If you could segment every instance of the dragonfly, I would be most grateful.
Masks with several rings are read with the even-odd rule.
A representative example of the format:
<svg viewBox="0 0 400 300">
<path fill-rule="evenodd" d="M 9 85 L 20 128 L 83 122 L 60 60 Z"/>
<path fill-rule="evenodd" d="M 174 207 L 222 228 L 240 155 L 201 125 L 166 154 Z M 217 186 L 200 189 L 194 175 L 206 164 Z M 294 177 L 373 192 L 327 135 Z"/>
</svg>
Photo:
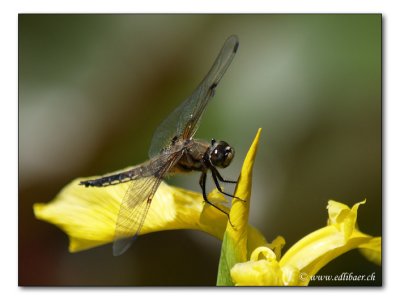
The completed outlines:
<svg viewBox="0 0 400 300">
<path fill-rule="evenodd" d="M 224 179 L 217 168 L 225 168 L 229 166 L 235 154 L 234 148 L 224 141 L 217 141 L 212 138 L 211 142 L 192 138 L 199 127 L 200 120 L 209 101 L 214 97 L 217 86 L 233 59 L 238 49 L 239 43 L 237 35 L 231 35 L 224 43 L 210 70 L 191 95 L 174 110 L 158 127 L 154 133 L 149 150 L 149 160 L 126 171 L 89 180 L 79 182 L 86 187 L 104 187 L 130 181 L 129 185 L 121 202 L 116 222 L 115 232 L 113 244 L 113 251 L 114 257 L 123 254 L 131 245 L 140 233 L 151 205 L 152 200 L 162 180 L 168 176 L 182 172 L 197 171 L 201 173 L 199 182 L 205 202 L 227 215 L 229 223 L 229 214 L 208 200 L 206 192 L 206 178 L 209 170 L 218 191 L 228 196 L 235 198 L 235 196 L 223 191 L 219 182 L 230 183 L 236 183 L 236 181 Z M 131 233 L 128 237 L 127 232 Z"/>
</svg>

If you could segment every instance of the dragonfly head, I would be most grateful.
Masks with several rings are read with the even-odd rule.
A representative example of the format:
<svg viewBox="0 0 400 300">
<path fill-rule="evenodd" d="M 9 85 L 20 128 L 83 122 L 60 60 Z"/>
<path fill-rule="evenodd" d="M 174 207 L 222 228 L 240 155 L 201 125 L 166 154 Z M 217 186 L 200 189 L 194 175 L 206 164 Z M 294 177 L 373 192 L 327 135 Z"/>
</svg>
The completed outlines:
<svg viewBox="0 0 400 300">
<path fill-rule="evenodd" d="M 225 168 L 229 165 L 234 157 L 234 149 L 227 143 L 223 141 L 217 141 L 213 140 L 209 149 L 209 155 L 211 163 L 216 167 Z"/>
</svg>

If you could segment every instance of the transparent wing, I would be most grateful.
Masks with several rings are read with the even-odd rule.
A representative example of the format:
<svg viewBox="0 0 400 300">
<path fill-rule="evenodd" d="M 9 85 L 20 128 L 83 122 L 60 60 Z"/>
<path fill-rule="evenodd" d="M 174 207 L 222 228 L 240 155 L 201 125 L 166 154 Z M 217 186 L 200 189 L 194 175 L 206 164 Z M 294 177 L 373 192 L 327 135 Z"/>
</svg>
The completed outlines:
<svg viewBox="0 0 400 300">
<path fill-rule="evenodd" d="M 150 176 L 132 181 L 122 201 L 117 219 L 113 248 L 113 253 L 115 256 L 120 255 L 128 249 L 139 234 L 147 215 L 153 197 L 162 179 L 154 176 Z"/>
<path fill-rule="evenodd" d="M 211 68 L 203 80 L 192 94 L 179 106 L 162 122 L 154 133 L 149 151 L 150 157 L 154 157 L 160 153 L 171 144 L 172 139 L 176 137 L 185 139 L 190 138 L 194 135 L 199 125 L 199 121 L 209 101 L 214 95 L 215 89 L 231 62 L 238 48 L 239 44 L 237 36 L 233 35 L 226 40 L 215 61 Z"/>
<path fill-rule="evenodd" d="M 149 162 L 148 167 L 152 174 L 151 176 L 141 177 L 136 179 L 131 182 L 122 200 L 116 223 L 113 250 L 113 254 L 116 256 L 123 254 L 131 245 L 140 233 L 150 207 L 153 198 L 161 182 L 172 166 L 182 157 L 182 151 L 178 151 L 167 154 L 160 155 Z"/>
</svg>

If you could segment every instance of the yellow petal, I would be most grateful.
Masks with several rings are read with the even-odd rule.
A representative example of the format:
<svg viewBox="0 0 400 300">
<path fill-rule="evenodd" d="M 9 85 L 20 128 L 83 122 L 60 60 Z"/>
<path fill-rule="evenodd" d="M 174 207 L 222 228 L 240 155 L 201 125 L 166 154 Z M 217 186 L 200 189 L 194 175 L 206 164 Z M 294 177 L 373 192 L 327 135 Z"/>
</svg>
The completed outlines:
<svg viewBox="0 0 400 300">
<path fill-rule="evenodd" d="M 362 253 L 370 260 L 380 265 L 381 257 L 381 237 L 374 238 L 359 231 L 356 225 L 358 209 L 360 205 L 365 203 L 365 200 L 354 205 L 351 209 L 347 206 L 341 203 L 331 200 L 328 205 L 328 212 L 329 216 L 328 225 L 306 236 L 299 241 L 287 251 L 279 262 L 280 249 L 284 246 L 284 239 L 279 237 L 266 247 L 260 247 L 253 251 L 249 261 L 236 264 L 231 270 L 232 279 L 236 285 L 308 285 L 310 278 L 314 275 L 323 267 L 335 258 L 352 249 L 360 248 Z"/>
<path fill-rule="evenodd" d="M 69 251 L 75 252 L 112 242 L 114 238 L 115 225 L 121 202 L 129 185 L 129 182 L 100 188 L 93 187 L 87 188 L 78 183 L 91 178 L 78 178 L 64 187 L 54 200 L 46 204 L 37 202 L 34 206 L 34 211 L 36 218 L 52 223 L 60 228 L 68 234 L 70 240 Z M 190 191 L 174 187 L 161 183 L 154 198 L 142 229 L 141 234 L 164 230 L 181 229 L 197 229 L 208 233 L 222 240 L 226 228 L 227 217 L 215 208 L 205 203 L 200 193 Z M 257 229 L 246 224 L 247 230 L 251 238 L 249 244 L 254 248 L 267 242 Z M 229 209 L 225 206 L 227 200 L 214 190 L 207 196 L 213 203 L 229 213 Z M 134 234 L 127 231 L 127 235 Z"/>
<path fill-rule="evenodd" d="M 231 270 L 231 277 L 236 286 L 272 286 L 293 285 L 297 284 L 299 271 L 292 267 L 281 268 L 277 260 L 275 253 L 268 247 L 258 247 L 251 253 L 250 261 L 242 263 L 236 263 Z"/>
<path fill-rule="evenodd" d="M 276 237 L 271 243 L 267 243 L 266 246 L 272 250 L 273 250 L 276 256 L 276 259 L 279 260 L 281 259 L 281 252 L 286 243 L 284 238 L 281 236 Z"/>
<path fill-rule="evenodd" d="M 328 208 L 328 213 L 329 217 L 328 222 L 329 225 L 333 225 L 343 232 L 345 239 L 349 238 L 355 228 L 356 224 L 358 207 L 362 204 L 366 204 L 366 200 L 360 201 L 362 202 L 357 203 L 350 209 L 347 205 L 337 202 L 333 200 L 329 200 L 327 208 Z"/>
<path fill-rule="evenodd" d="M 227 225 L 226 233 L 229 237 L 235 248 L 238 257 L 238 261 L 247 261 L 248 225 L 249 212 L 252 183 L 252 172 L 258 146 L 261 130 L 259 129 L 247 154 L 245 158 L 235 192 L 235 197 L 232 201 L 232 206 L 230 212 L 230 220 L 234 227 L 233 228 L 229 222 Z"/>
<path fill-rule="evenodd" d="M 47 204 L 40 203 L 34 204 L 34 211 L 36 218 L 55 224 L 68 234 L 70 241 L 69 251 L 74 252 L 112 242 L 114 238 L 115 225 L 121 201 L 129 184 L 125 183 L 101 188 L 85 188 L 78 183 L 87 178 L 81 178 L 73 181 L 64 188 L 53 201 Z M 225 230 L 227 219 L 225 215 L 209 205 L 205 205 L 201 194 L 177 188 L 161 183 L 153 200 L 146 220 L 142 229 L 141 234 L 170 229 L 196 229 L 205 231 L 221 239 Z M 213 202 L 222 207 L 220 199 L 210 198 Z"/>
<path fill-rule="evenodd" d="M 374 238 L 359 231 L 356 227 L 357 212 L 359 205 L 364 204 L 365 200 L 354 205 L 351 209 L 345 205 L 334 201 L 329 201 L 328 209 L 329 213 L 329 225 L 310 234 L 300 240 L 285 253 L 280 262 L 280 266 L 290 266 L 299 269 L 304 276 L 305 273 L 308 277 L 299 283 L 303 285 L 307 285 L 310 277 L 314 275 L 324 266 L 337 257 L 348 251 L 364 245 L 368 245 Z M 380 247 L 375 247 L 374 249 L 380 252 Z"/>
<path fill-rule="evenodd" d="M 281 269 L 276 259 L 276 257 L 273 251 L 267 247 L 260 247 L 255 249 L 251 255 L 250 261 L 242 263 L 235 264 L 231 270 L 231 275 L 232 279 L 236 286 L 254 286 L 277 285 L 282 285 L 282 278 Z M 261 254 L 262 258 L 258 259 Z"/>
<path fill-rule="evenodd" d="M 239 263 L 235 264 L 231 270 L 231 276 L 233 281 L 236 286 L 263 286 L 270 285 L 274 286 L 281 285 L 280 276 L 276 276 L 274 275 L 281 271 L 278 262 L 272 263 L 265 260 L 261 260 L 255 262 L 251 261 L 243 263 Z"/>
<path fill-rule="evenodd" d="M 365 243 L 358 246 L 359 250 L 363 256 L 369 260 L 377 265 L 381 266 L 381 237 L 376 237 Z"/>
<path fill-rule="evenodd" d="M 252 179 L 252 170 L 254 163 L 261 130 L 259 129 L 245 158 L 235 192 L 235 197 L 232 201 L 232 205 L 230 213 L 230 223 L 228 222 L 222 245 L 221 253 L 218 270 L 217 285 L 228 286 L 233 285 L 230 272 L 233 266 L 239 262 L 243 262 L 247 260 L 248 246 L 255 247 L 261 245 L 265 245 L 266 241 L 257 230 L 248 231 L 248 219 L 250 202 Z M 248 238 L 251 234 L 251 239 Z"/>
</svg>

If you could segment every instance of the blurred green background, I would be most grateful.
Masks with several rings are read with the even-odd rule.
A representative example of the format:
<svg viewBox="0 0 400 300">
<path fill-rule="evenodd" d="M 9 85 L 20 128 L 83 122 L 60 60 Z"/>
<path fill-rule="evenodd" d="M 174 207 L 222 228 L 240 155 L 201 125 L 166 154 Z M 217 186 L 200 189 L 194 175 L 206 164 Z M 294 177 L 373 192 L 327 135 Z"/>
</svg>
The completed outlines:
<svg viewBox="0 0 400 300">
<path fill-rule="evenodd" d="M 50 201 L 67 182 L 77 177 L 103 174 L 145 161 L 153 132 L 159 123 L 192 92 L 207 72 L 226 38 L 232 34 L 238 34 L 240 42 L 238 53 L 221 82 L 203 118 L 197 137 L 208 140 L 212 138 L 225 140 L 235 147 L 236 157 L 231 166 L 222 172 L 226 178 L 236 178 L 247 150 L 258 128 L 263 128 L 255 169 L 250 220 L 270 240 L 281 234 L 286 238 L 286 250 L 303 236 L 325 225 L 327 218 L 326 205 L 330 198 L 351 205 L 367 197 L 367 204 L 360 207 L 358 223 L 361 230 L 372 235 L 382 235 L 382 176 L 381 15 L 19 15 L 19 285 L 215 285 L 221 242 L 203 233 L 191 231 L 175 231 L 155 233 L 140 237 L 131 249 L 121 257 L 112 257 L 111 244 L 75 254 L 68 253 L 68 237 L 53 225 L 36 220 L 33 215 L 32 203 Z M 374 282 L 320 282 L 313 285 L 381 285 L 382 269 L 368 262 L 356 251 L 352 251 L 323 268 L 321 274 L 337 275 L 347 271 L 356 274 L 377 274 Z M 198 191 L 199 173 L 167 180 L 172 184 Z"/>
</svg>

